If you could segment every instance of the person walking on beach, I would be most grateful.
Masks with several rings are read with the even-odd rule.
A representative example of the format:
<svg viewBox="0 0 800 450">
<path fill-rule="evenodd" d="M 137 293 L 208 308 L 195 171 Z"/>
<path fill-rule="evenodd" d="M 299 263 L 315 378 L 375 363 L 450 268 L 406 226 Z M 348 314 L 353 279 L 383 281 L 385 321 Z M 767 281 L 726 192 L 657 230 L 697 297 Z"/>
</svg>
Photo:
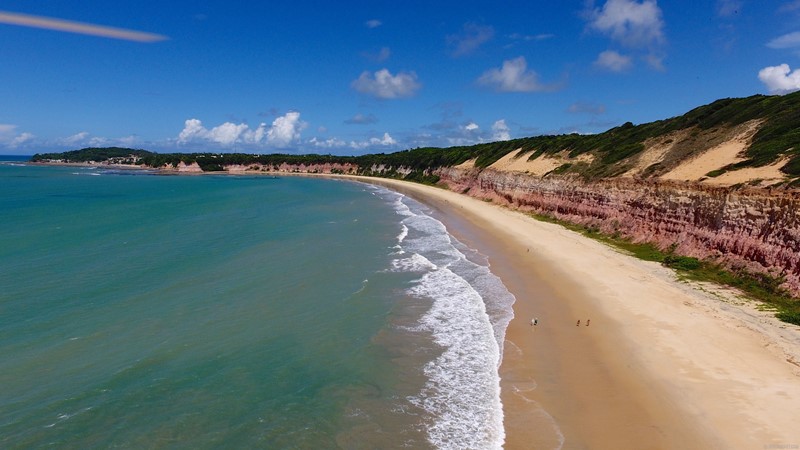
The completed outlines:
<svg viewBox="0 0 800 450">
<path fill-rule="evenodd" d="M 587 319 L 586 324 L 587 328 L 588 327 L 590 323 L 590 319 Z"/>
<path fill-rule="evenodd" d="M 580 326 L 580 321 L 581 323 L 580 319 L 578 319 L 576 325 L 576 326 Z"/>
</svg>

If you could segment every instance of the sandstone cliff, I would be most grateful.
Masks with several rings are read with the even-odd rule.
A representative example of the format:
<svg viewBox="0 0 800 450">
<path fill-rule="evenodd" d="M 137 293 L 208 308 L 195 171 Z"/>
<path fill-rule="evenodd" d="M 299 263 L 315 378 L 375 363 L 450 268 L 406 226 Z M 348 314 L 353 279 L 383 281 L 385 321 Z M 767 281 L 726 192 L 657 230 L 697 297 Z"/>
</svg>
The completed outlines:
<svg viewBox="0 0 800 450">
<path fill-rule="evenodd" d="M 637 242 L 651 242 L 663 249 L 672 247 L 679 254 L 701 258 L 712 258 L 729 268 L 786 277 L 785 287 L 795 294 L 800 294 L 800 193 L 796 191 L 761 188 L 738 188 L 703 185 L 699 183 L 680 183 L 656 179 L 618 178 L 587 182 L 577 177 L 541 176 L 491 168 L 482 170 L 463 166 L 438 169 L 437 173 L 445 185 L 455 191 L 527 211 L 545 214 L 569 222 L 595 227 L 607 234 L 618 234 Z"/>
</svg>

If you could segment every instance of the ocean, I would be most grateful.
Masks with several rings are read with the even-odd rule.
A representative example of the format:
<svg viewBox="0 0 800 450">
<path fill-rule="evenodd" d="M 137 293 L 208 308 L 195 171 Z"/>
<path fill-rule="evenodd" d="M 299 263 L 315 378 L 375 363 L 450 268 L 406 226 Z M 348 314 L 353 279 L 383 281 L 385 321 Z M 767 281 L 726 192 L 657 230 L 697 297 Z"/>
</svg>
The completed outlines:
<svg viewBox="0 0 800 450">
<path fill-rule="evenodd" d="M 0 448 L 398 448 L 501 448 L 504 436 L 498 369 L 514 298 L 490 269 L 485 257 L 452 238 L 431 209 L 401 194 L 365 183 L 321 178 L 218 175 L 168 176 L 149 171 L 83 167 L 31 166 L 4 158 L 0 163 Z"/>
</svg>

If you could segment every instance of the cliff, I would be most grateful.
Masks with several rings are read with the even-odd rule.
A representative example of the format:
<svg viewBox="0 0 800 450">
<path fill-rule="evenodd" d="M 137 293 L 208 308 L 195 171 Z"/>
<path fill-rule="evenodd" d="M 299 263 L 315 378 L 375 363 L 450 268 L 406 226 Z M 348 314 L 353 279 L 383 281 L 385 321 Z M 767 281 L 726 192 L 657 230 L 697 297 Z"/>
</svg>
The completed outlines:
<svg viewBox="0 0 800 450">
<path fill-rule="evenodd" d="M 557 176 L 539 177 L 524 173 L 490 168 L 482 170 L 462 166 L 438 169 L 437 173 L 442 183 L 452 190 L 526 211 L 548 215 L 564 221 L 596 228 L 603 233 L 623 236 L 635 242 L 652 242 L 662 249 L 673 249 L 677 254 L 712 259 L 731 269 L 786 277 L 784 286 L 796 295 L 800 293 L 800 191 L 763 188 L 737 188 L 651 179 L 617 178 L 588 182 L 577 177 Z"/>
</svg>

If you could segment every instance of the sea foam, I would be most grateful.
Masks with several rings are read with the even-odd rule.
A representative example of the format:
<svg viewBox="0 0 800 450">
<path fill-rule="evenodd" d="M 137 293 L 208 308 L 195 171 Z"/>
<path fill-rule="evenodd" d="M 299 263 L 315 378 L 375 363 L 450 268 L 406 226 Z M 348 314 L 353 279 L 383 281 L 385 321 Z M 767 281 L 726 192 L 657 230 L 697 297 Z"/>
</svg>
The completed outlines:
<svg viewBox="0 0 800 450">
<path fill-rule="evenodd" d="M 402 218 L 398 243 L 404 254 L 392 262 L 392 270 L 421 274 L 407 291 L 412 297 L 430 302 L 430 307 L 420 318 L 414 331 L 429 333 L 443 352 L 423 367 L 427 381 L 423 389 L 407 400 L 430 415 L 425 425 L 429 441 L 437 448 L 501 448 L 504 441 L 503 415 L 498 368 L 501 361 L 505 330 L 513 315 L 512 306 L 515 299 L 499 279 L 490 272 L 486 258 L 461 243 L 449 235 L 444 224 L 432 217 L 425 207 L 398 193 L 384 192 L 385 198 L 392 202 L 395 210 Z"/>
</svg>

